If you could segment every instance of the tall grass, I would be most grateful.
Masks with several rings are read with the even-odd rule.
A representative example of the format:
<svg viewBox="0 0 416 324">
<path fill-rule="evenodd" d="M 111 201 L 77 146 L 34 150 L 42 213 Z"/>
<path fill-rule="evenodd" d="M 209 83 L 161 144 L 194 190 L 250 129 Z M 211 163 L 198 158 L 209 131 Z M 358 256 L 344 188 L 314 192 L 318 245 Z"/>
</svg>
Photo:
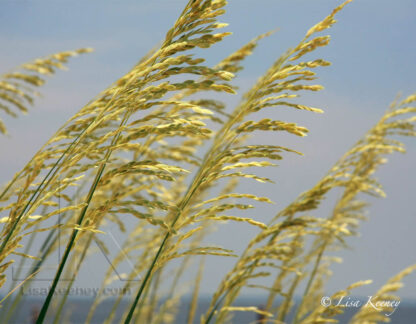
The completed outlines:
<svg viewBox="0 0 416 324">
<path fill-rule="evenodd" d="M 272 167 L 287 154 L 302 154 L 278 140 L 279 131 L 302 138 L 308 133 L 308 128 L 278 118 L 280 109 L 297 109 L 306 114 L 324 112 L 319 108 L 299 104 L 301 93 L 321 91 L 323 86 L 311 82 L 317 79 L 317 69 L 331 65 L 327 60 L 313 57 L 315 49 L 329 45 L 330 37 L 324 33 L 336 22 L 335 17 L 351 0 L 342 3 L 326 17 L 308 30 L 303 38 L 280 56 L 231 110 L 215 97 L 214 92 L 237 94 L 233 79 L 243 67 L 243 61 L 269 33 L 258 36 L 211 68 L 207 66 L 202 55 L 231 34 L 220 30 L 228 25 L 217 20 L 225 13 L 226 0 L 190 0 L 159 47 L 152 50 L 125 75 L 91 101 L 61 127 L 5 187 L 0 195 L 3 228 L 1 234 L 0 257 L 1 286 L 8 281 L 5 272 L 13 262 L 13 255 L 31 264 L 23 282 L 17 287 L 13 281 L 0 311 L 2 321 L 9 321 L 23 301 L 21 289 L 29 287 L 32 279 L 42 272 L 45 261 L 55 254 L 61 240 L 67 243 L 36 323 L 61 322 L 68 294 L 53 299 L 57 287 L 70 288 L 83 265 L 94 241 L 106 250 L 100 238 L 110 223 L 126 234 L 122 249 L 112 260 L 108 269 L 93 269 L 105 276 L 100 291 L 111 285 L 114 269 L 127 257 L 134 261 L 132 272 L 124 274 L 124 288 L 134 292 L 121 320 L 125 323 L 173 323 L 181 300 L 180 281 L 193 261 L 200 261 L 200 267 L 194 279 L 187 323 L 229 323 L 235 311 L 257 312 L 262 323 L 285 323 L 293 306 L 296 293 L 303 297 L 294 310 L 293 323 L 332 323 L 344 309 L 335 306 L 325 307 L 320 304 L 332 259 L 328 257 L 327 251 L 347 247 L 347 238 L 355 234 L 364 215 L 366 194 L 383 198 L 384 193 L 374 174 L 389 154 L 406 151 L 397 137 L 416 135 L 414 128 L 416 94 L 395 101 L 380 120 L 340 159 L 318 183 L 276 214 L 267 224 L 259 221 L 251 210 L 259 203 L 271 204 L 273 197 L 259 197 L 255 192 L 241 193 L 235 191 L 241 178 L 263 183 L 272 181 L 253 172 L 258 168 Z M 33 102 L 33 90 L 26 87 L 43 85 L 42 74 L 50 74 L 71 56 L 89 51 L 84 49 L 59 54 L 23 65 L 19 71 L 3 75 L 0 82 L 0 109 L 14 116 L 14 109 L 27 110 L 26 105 Z M 236 258 L 235 264 L 218 286 L 204 315 L 199 320 L 195 316 L 206 262 L 214 262 L 208 256 Z M 257 228 L 257 234 L 243 243 L 245 251 L 240 255 L 227 248 L 204 243 L 208 234 L 226 221 L 241 222 Z M 238 307 L 235 303 L 243 289 L 264 289 L 265 307 Z M 352 323 L 372 323 L 388 319 L 381 314 L 392 310 L 387 305 L 378 310 L 362 308 L 352 319 Z M 378 298 L 399 298 L 391 294 L 400 287 L 403 277 L 416 269 L 413 265 L 391 279 L 377 294 Z M 329 217 L 323 217 L 319 207 L 328 194 L 336 189 L 341 193 Z M 276 140 L 277 145 L 253 144 L 259 132 L 269 132 Z M 116 313 L 122 306 L 120 296 L 114 299 L 106 323 L 116 322 Z M 29 243 L 41 247 L 34 257 L 19 243 L 29 234 Z M 97 296 L 85 321 L 89 324 L 103 298 Z M 258 111 L 273 108 L 276 119 L 258 119 Z M 331 297 L 336 298 L 370 282 L 364 281 L 352 285 Z M 135 228 L 125 227 L 126 216 L 135 219 Z M 40 231 L 48 234 L 43 242 L 36 236 Z M 165 294 L 161 290 L 164 280 L 169 287 Z M 6 133 L 6 126 L 0 120 L 0 131 Z"/>
</svg>

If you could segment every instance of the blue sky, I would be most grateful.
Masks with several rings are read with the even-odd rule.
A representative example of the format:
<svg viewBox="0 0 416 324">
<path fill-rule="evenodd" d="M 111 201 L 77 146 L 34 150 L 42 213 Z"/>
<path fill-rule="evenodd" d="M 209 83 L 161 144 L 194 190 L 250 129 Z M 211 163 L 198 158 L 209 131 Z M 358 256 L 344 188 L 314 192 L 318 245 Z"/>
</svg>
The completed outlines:
<svg viewBox="0 0 416 324">
<path fill-rule="evenodd" d="M 0 137 L 0 183 L 4 183 L 22 167 L 55 130 L 90 99 L 132 67 L 136 61 L 160 40 L 179 14 L 186 2 L 181 0 L 125 1 L 15 1 L 8 0 L 0 2 L 0 73 L 31 59 L 56 52 L 88 46 L 95 48 L 96 52 L 71 60 L 69 72 L 58 72 L 42 90 L 43 96 L 29 114 L 16 120 L 7 120 L 10 138 Z M 329 47 L 319 50 L 316 55 L 332 62 L 333 66 L 319 70 L 320 82 L 326 87 L 323 92 L 303 97 L 307 104 L 325 109 L 324 115 L 313 115 L 302 112 L 282 112 L 279 118 L 296 122 L 309 128 L 311 135 L 302 139 L 282 137 L 283 144 L 304 152 L 304 157 L 287 157 L 271 175 L 277 182 L 277 186 L 256 188 L 258 194 L 268 194 L 281 208 L 319 180 L 328 169 L 382 114 L 399 90 L 407 95 L 415 91 L 416 23 L 416 5 L 414 1 L 356 0 L 345 8 L 337 17 L 339 21 L 330 31 L 332 39 Z M 391 157 L 389 164 L 380 170 L 379 177 L 387 192 L 388 199 L 374 201 L 369 213 L 370 221 L 364 224 L 361 231 L 362 237 L 349 240 L 355 250 L 342 253 L 344 264 L 334 266 L 334 275 L 329 287 L 331 291 L 343 288 L 352 282 L 363 279 L 374 279 L 374 285 L 361 291 L 364 295 L 374 291 L 391 276 L 416 260 L 411 258 L 416 241 L 416 215 L 412 200 L 416 193 L 414 170 L 416 151 L 415 140 L 405 140 L 408 147 L 408 155 Z M 286 48 L 296 45 L 310 27 L 327 15 L 340 2 L 325 0 L 230 0 L 227 12 L 220 20 L 231 25 L 226 29 L 235 33 L 203 55 L 213 64 L 260 33 L 279 28 L 277 33 L 262 41 L 255 54 L 246 61 L 246 68 L 236 81 L 243 90 L 248 88 Z M 253 234 L 247 227 L 239 226 L 231 241 L 226 234 L 231 228 L 224 225 L 212 239 L 229 248 L 242 249 L 237 241 Z M 210 293 L 217 282 L 215 271 L 225 271 L 233 263 L 222 259 L 220 265 L 213 260 L 212 265 L 208 263 L 209 279 L 203 286 L 203 292 Z M 405 297 L 415 297 L 416 275 L 406 281 L 408 285 L 400 294 Z M 276 206 L 271 209 L 261 209 L 264 219 L 274 214 Z M 230 105 L 238 102 L 236 97 L 226 99 Z"/>
</svg>

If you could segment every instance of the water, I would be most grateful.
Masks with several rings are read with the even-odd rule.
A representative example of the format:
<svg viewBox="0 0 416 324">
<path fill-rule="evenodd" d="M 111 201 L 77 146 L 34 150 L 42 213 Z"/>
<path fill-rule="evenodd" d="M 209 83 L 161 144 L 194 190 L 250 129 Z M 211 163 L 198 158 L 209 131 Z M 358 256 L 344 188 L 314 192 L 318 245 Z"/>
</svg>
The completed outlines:
<svg viewBox="0 0 416 324">
<path fill-rule="evenodd" d="M 71 314 L 68 323 L 75 324 L 83 324 L 92 302 L 92 298 L 79 298 L 71 297 L 66 304 L 64 314 Z M 32 324 L 31 316 L 42 306 L 43 299 L 38 297 L 27 297 L 22 303 L 20 308 L 17 312 L 16 317 L 6 322 L 1 321 L 1 324 Z M 390 316 L 392 324 L 412 324 L 416 323 L 416 301 L 409 301 L 402 301 L 394 313 Z M 107 317 L 111 309 L 114 299 L 108 299 L 101 304 L 98 308 L 93 319 L 92 323 L 97 324 L 102 324 Z M 246 324 L 253 323 L 256 319 L 256 315 L 250 312 L 234 312 L 233 319 L 228 323 L 237 324 Z M 188 311 L 189 298 L 184 298 L 182 305 L 179 309 L 178 315 L 175 324 L 185 324 Z M 209 298 L 201 298 L 199 302 L 195 319 L 195 323 L 199 323 L 200 316 L 205 312 L 209 305 Z M 260 298 L 241 298 L 236 302 L 234 306 L 244 306 L 261 305 Z M 352 308 L 348 308 L 343 315 L 337 318 L 340 324 L 346 324 L 354 314 L 356 310 Z M 122 310 L 130 304 L 125 300 L 123 300 L 113 323 L 119 323 Z M 50 316 L 44 323 L 51 323 L 54 321 Z M 291 323 L 292 313 L 287 319 L 287 323 Z"/>
</svg>

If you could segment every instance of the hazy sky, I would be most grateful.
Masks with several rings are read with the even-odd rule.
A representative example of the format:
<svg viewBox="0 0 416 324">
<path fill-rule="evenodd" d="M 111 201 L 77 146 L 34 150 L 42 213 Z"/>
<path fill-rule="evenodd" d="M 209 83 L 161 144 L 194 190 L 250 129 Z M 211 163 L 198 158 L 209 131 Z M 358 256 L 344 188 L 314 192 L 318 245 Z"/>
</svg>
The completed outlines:
<svg viewBox="0 0 416 324">
<path fill-rule="evenodd" d="M 44 95 L 28 115 L 15 120 L 6 119 L 10 134 L 10 138 L 0 137 L 0 184 L 8 181 L 30 158 L 55 130 L 90 99 L 127 71 L 153 46 L 161 39 L 184 7 L 185 0 L 121 1 L 4 1 L 0 2 L 0 73 L 31 59 L 56 52 L 84 47 L 94 47 L 96 52 L 71 60 L 69 72 L 58 72 L 41 91 Z M 279 163 L 279 167 L 267 171 L 277 184 L 272 186 L 244 183 L 238 191 L 255 190 L 258 195 L 267 195 L 278 204 L 255 212 L 265 221 L 301 193 L 314 185 L 341 155 L 375 123 L 399 91 L 407 95 L 415 91 L 416 21 L 416 3 L 411 0 L 392 1 L 386 0 L 356 0 L 345 8 L 337 17 L 339 21 L 330 31 L 332 39 L 329 46 L 316 52 L 315 57 L 323 57 L 334 64 L 317 72 L 326 90 L 303 97 L 309 105 L 324 108 L 326 114 L 316 115 L 305 112 L 280 112 L 276 118 L 295 122 L 310 128 L 310 135 L 301 139 L 277 135 L 273 141 L 303 152 L 305 157 L 289 156 Z M 354 250 L 343 252 L 344 264 L 333 266 L 334 274 L 329 286 L 330 291 L 341 289 L 353 282 L 363 279 L 375 279 L 373 285 L 361 290 L 362 294 L 371 294 L 390 277 L 416 261 L 414 249 L 416 242 L 415 182 L 416 140 L 406 140 L 408 154 L 392 156 L 389 163 L 380 169 L 378 176 L 387 193 L 387 199 L 370 200 L 374 206 L 369 209 L 370 221 L 362 225 L 361 237 L 349 239 Z M 235 33 L 219 45 L 205 52 L 208 62 L 214 64 L 258 34 L 277 28 L 277 33 L 262 41 L 255 54 L 246 61 L 247 68 L 241 72 L 236 82 L 243 90 L 248 88 L 284 50 L 297 44 L 309 28 L 328 14 L 341 1 L 317 0 L 230 0 L 227 13 L 220 20 L 231 25 L 226 29 Z M 211 240 L 241 252 L 241 242 L 255 233 L 246 226 L 233 224 L 222 227 Z M 207 266 L 209 278 L 202 287 L 204 293 L 212 292 L 219 280 L 214 271 L 226 271 L 235 261 L 210 258 Z M 416 275 L 412 275 L 399 295 L 406 297 L 415 297 Z M 87 273 L 80 282 L 85 285 L 90 279 Z M 225 99 L 231 104 L 238 102 L 236 97 Z M 259 141 L 268 139 L 263 135 L 259 135 Z M 234 231 L 231 239 L 228 231 Z"/>
</svg>

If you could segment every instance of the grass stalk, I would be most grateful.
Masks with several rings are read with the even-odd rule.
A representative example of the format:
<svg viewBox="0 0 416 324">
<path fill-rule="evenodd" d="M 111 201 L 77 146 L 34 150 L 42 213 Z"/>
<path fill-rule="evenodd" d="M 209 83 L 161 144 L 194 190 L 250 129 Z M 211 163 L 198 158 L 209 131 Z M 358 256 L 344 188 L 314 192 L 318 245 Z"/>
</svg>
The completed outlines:
<svg viewBox="0 0 416 324">
<path fill-rule="evenodd" d="M 52 298 L 59 281 L 64 268 L 70 253 L 74 245 L 79 231 L 78 229 L 74 229 L 72 233 L 64 253 L 58 269 L 47 296 L 35 324 L 41 324 L 43 323 Z M 107 152 L 103 162 L 100 166 L 86 199 L 86 206 L 82 210 L 77 223 L 78 226 L 81 226 L 89 206 L 99 182 L 104 171 L 106 164 L 110 157 L 112 152 L 112 148 L 117 142 L 120 136 L 121 132 L 121 127 L 127 122 L 129 115 L 129 111 L 127 111 L 120 125 L 119 130 L 115 135 L 109 148 Z"/>
</svg>

